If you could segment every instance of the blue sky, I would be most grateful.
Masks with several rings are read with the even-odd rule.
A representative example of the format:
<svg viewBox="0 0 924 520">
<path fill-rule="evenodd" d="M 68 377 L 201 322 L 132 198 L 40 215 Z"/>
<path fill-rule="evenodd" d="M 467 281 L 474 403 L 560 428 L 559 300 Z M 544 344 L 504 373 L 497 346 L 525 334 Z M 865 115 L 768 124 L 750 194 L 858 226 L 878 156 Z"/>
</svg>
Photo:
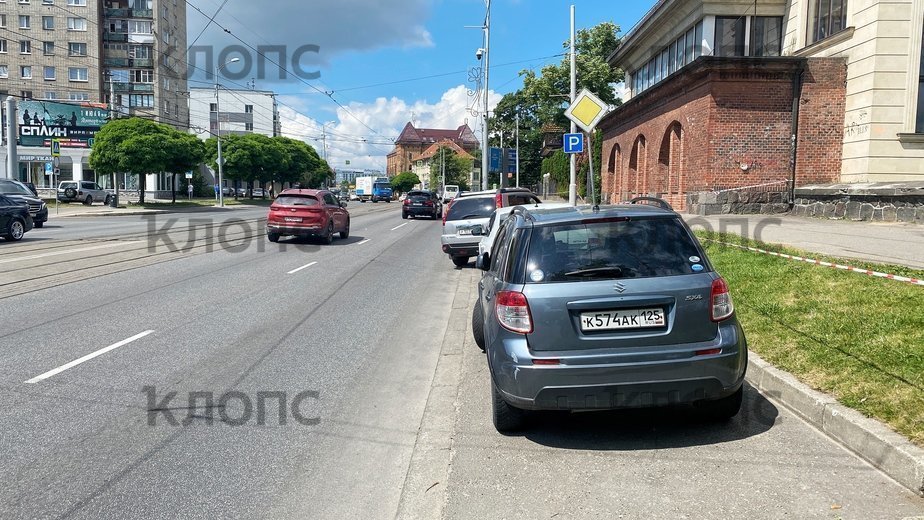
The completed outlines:
<svg viewBox="0 0 924 520">
<path fill-rule="evenodd" d="M 308 54 L 302 69 L 319 71 L 320 79 L 305 82 L 271 73 L 256 81 L 257 88 L 277 91 L 281 95 L 283 131 L 319 147 L 320 123 L 328 122 L 329 152 L 333 165 L 342 167 L 348 159 L 352 166 L 383 168 L 388 149 L 387 138 L 394 137 L 412 116 L 422 126 L 455 127 L 475 118 L 468 111 L 468 69 L 478 66 L 474 51 L 483 44 L 481 30 L 463 27 L 482 24 L 485 11 L 483 0 L 341 0 L 334 2 L 252 2 L 248 0 L 228 0 L 215 19 L 217 24 L 207 28 L 197 43 L 222 48 L 236 42 L 222 31 L 223 26 L 251 45 L 286 45 L 291 51 L 306 43 L 320 46 L 317 54 Z M 626 33 L 651 6 L 654 0 L 619 1 L 605 0 L 492 0 L 491 75 L 492 104 L 503 94 L 520 88 L 519 70 L 561 61 L 562 43 L 568 38 L 569 6 L 575 3 L 577 29 L 612 20 Z M 196 10 L 188 9 L 190 44 L 208 21 Z M 194 5 L 211 16 L 225 0 L 192 0 Z M 345 109 L 311 87 L 330 92 Z M 391 82 L 397 83 L 366 88 L 356 88 Z"/>
</svg>

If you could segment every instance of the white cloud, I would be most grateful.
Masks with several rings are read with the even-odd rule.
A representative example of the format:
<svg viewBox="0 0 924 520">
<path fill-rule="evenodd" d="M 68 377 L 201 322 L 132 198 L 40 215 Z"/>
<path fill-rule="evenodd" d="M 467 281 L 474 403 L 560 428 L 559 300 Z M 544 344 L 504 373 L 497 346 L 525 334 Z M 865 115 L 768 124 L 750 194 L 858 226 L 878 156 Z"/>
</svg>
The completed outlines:
<svg viewBox="0 0 924 520">
<path fill-rule="evenodd" d="M 396 97 L 389 98 L 381 97 L 370 103 L 349 103 L 347 110 L 337 107 L 335 121 L 326 125 L 328 136 L 328 159 L 333 167 L 345 167 L 345 161 L 350 159 L 350 167 L 386 170 L 386 156 L 394 146 L 389 141 L 397 137 L 407 122 L 413 118 L 415 126 L 430 128 L 456 128 L 466 123 L 478 134 L 477 119 L 469 111 L 470 100 L 467 89 L 463 84 L 446 91 L 437 102 L 431 103 L 425 100 L 406 101 Z M 307 141 L 321 152 L 321 123 L 284 106 L 280 108 L 283 134 Z M 491 110 L 501 100 L 501 95 L 491 91 L 489 98 Z"/>
</svg>

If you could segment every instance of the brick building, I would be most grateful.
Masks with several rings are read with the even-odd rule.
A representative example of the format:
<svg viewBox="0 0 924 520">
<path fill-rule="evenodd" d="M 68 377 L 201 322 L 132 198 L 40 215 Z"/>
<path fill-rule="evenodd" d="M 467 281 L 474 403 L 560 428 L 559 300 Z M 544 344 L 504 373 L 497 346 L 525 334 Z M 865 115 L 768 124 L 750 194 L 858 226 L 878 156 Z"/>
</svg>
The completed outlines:
<svg viewBox="0 0 924 520">
<path fill-rule="evenodd" d="M 456 129 L 438 129 L 416 128 L 412 123 L 408 121 L 395 143 L 395 148 L 387 157 L 387 167 L 386 172 L 388 176 L 393 176 L 399 173 L 413 170 L 418 161 L 424 161 L 421 157 L 431 146 L 441 141 L 448 140 L 469 154 L 479 149 L 480 143 L 470 128 L 467 124 L 461 126 Z"/>
<path fill-rule="evenodd" d="M 603 134 L 603 191 L 613 201 L 639 194 L 663 195 L 677 207 L 685 207 L 687 194 L 760 186 L 776 186 L 781 192 L 800 185 L 845 182 L 924 180 L 924 124 L 921 119 L 919 78 L 924 78 L 921 43 L 924 0 L 903 0 L 904 10 L 896 10 L 876 1 L 765 0 L 759 2 L 731 0 L 658 0 L 610 59 L 610 65 L 625 70 L 629 99 L 599 124 Z M 889 35 L 889 26 L 880 19 L 896 20 Z M 900 74 L 894 70 L 900 61 L 906 67 Z"/>
</svg>

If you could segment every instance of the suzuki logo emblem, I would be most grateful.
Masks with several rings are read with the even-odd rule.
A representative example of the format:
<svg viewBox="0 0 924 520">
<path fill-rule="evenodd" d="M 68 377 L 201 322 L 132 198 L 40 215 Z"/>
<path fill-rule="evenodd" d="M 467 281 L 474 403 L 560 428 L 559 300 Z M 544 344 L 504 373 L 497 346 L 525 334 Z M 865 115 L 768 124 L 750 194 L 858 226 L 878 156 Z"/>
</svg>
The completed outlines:
<svg viewBox="0 0 924 520">
<path fill-rule="evenodd" d="M 617 282 L 614 286 L 614 290 L 619 293 L 623 293 L 625 292 L 627 288 L 623 283 L 619 282 Z"/>
</svg>

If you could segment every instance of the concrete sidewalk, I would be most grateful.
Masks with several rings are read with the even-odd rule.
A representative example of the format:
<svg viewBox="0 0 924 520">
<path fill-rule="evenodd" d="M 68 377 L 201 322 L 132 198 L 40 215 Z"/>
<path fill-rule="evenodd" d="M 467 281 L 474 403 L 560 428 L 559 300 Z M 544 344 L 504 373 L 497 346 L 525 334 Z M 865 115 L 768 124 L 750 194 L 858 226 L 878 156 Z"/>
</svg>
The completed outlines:
<svg viewBox="0 0 924 520">
<path fill-rule="evenodd" d="M 135 216 L 142 215 L 178 213 L 191 213 L 217 211 L 231 211 L 258 208 L 268 208 L 268 204 L 266 205 L 239 203 L 226 205 L 223 209 L 215 206 L 204 206 L 185 205 L 179 201 L 177 205 L 173 205 L 168 202 L 162 204 L 162 208 L 142 207 L 134 205 L 123 205 L 115 209 L 105 205 L 86 206 L 73 204 L 63 204 L 56 210 L 54 204 L 49 204 L 49 219 L 73 217 Z"/>
<path fill-rule="evenodd" d="M 877 223 L 814 219 L 788 216 L 752 215 L 728 215 L 708 216 L 684 215 L 685 220 L 695 229 L 701 229 L 738 234 L 753 239 L 768 243 L 785 245 L 816 253 L 850 259 L 860 259 L 866 261 L 901 265 L 924 270 L 924 226 L 911 224 Z"/>
</svg>

